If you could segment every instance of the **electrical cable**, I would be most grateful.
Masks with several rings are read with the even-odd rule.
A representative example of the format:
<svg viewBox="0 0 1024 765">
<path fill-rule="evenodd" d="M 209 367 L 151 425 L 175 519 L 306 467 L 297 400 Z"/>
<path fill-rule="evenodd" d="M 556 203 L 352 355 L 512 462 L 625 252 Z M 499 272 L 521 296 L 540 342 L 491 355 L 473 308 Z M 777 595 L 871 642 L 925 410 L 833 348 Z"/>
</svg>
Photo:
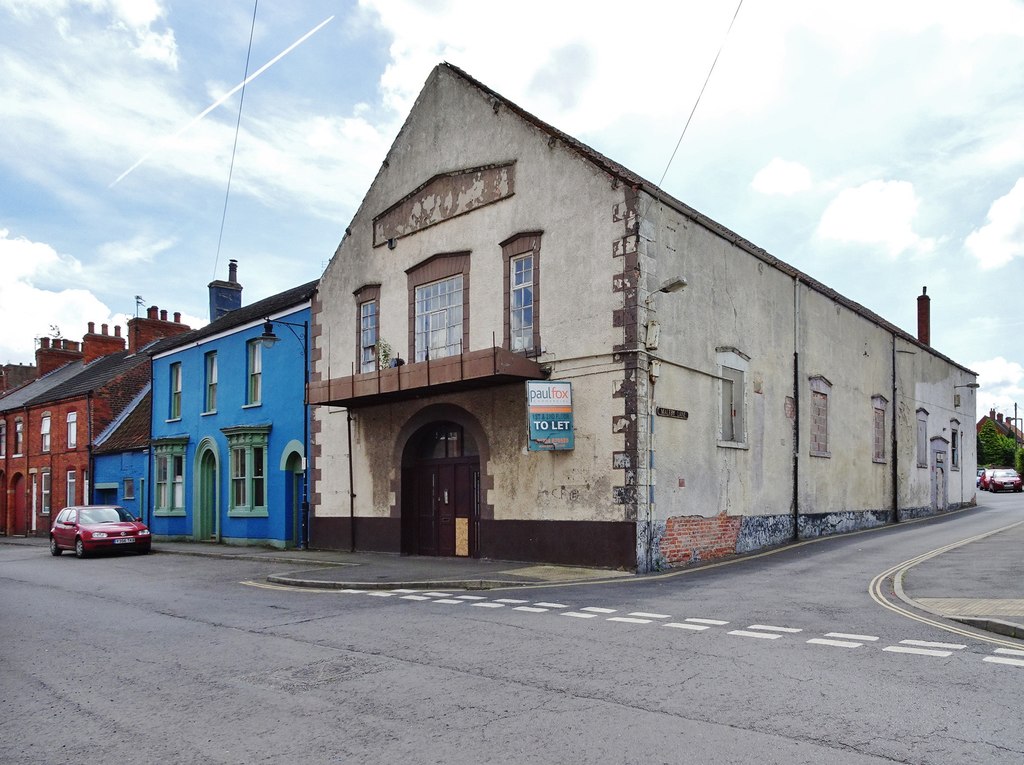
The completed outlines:
<svg viewBox="0 0 1024 765">
<path fill-rule="evenodd" d="M 248 78 L 248 74 L 258 6 L 258 0 L 255 0 L 245 65 L 245 71 L 240 96 L 236 126 L 229 168 L 229 172 L 220 228 L 213 272 L 213 278 L 215 279 L 219 262 L 227 210 L 238 140 L 245 90 L 245 82 Z"/>
</svg>

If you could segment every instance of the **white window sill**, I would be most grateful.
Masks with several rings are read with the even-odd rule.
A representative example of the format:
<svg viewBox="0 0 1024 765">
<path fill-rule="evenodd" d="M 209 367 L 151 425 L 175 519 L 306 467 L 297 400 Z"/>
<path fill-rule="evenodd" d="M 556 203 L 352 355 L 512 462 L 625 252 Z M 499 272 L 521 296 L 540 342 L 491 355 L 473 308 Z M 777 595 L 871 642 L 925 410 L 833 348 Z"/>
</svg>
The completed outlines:
<svg viewBox="0 0 1024 765">
<path fill-rule="evenodd" d="M 209 416 L 217 414 L 217 410 L 210 410 L 202 412 L 200 416 L 203 417 Z"/>
<path fill-rule="evenodd" d="M 233 509 L 229 510 L 228 515 L 229 518 L 262 518 L 269 517 L 268 511 L 264 508 L 260 509 Z"/>
<path fill-rule="evenodd" d="M 746 442 L 724 441 L 718 441 L 717 445 L 721 448 L 744 450 L 749 450 L 749 446 Z"/>
<path fill-rule="evenodd" d="M 254 402 L 256 403 L 251 403 L 243 405 L 241 408 L 244 409 L 259 408 L 262 404 L 262 402 Z"/>
<path fill-rule="evenodd" d="M 179 422 L 181 421 L 181 417 L 177 417 L 173 418 L 165 419 L 165 423 L 172 423 Z"/>
</svg>

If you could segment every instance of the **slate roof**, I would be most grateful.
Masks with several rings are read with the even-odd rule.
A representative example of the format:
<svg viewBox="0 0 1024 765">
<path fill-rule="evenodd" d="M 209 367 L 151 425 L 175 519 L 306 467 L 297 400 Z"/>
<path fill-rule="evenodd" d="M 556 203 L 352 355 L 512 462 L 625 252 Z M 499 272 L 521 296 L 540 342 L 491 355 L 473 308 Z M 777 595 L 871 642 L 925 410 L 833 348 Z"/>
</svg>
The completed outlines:
<svg viewBox="0 0 1024 765">
<path fill-rule="evenodd" d="M 152 399 L 150 385 L 147 385 L 140 394 L 110 425 L 96 440 L 94 454 L 108 454 L 147 448 L 150 441 L 150 423 Z"/>
<path fill-rule="evenodd" d="M 75 361 L 58 368 L 0 397 L 0 412 L 12 411 L 24 407 L 37 398 L 45 396 L 49 391 L 64 384 L 82 371 L 84 365 L 82 361 Z"/>
<path fill-rule="evenodd" d="M 260 321 L 267 317 L 310 300 L 316 291 L 319 280 L 314 280 L 276 294 L 229 312 L 204 327 L 170 338 L 162 342 L 159 348 L 151 349 L 148 354 L 154 355 L 195 343 L 203 339 L 255 321 Z"/>
<path fill-rule="evenodd" d="M 675 198 L 654 184 L 574 138 L 533 115 L 481 83 L 456 66 L 446 62 L 439 65 L 494 99 L 495 109 L 500 105 L 508 109 L 550 137 L 561 142 L 581 156 L 630 187 L 643 191 L 748 253 L 904 340 L 973 375 L 977 374 L 938 352 L 931 346 L 923 343 L 915 336 L 901 329 L 868 309 L 781 260 L 681 201 Z"/>
</svg>

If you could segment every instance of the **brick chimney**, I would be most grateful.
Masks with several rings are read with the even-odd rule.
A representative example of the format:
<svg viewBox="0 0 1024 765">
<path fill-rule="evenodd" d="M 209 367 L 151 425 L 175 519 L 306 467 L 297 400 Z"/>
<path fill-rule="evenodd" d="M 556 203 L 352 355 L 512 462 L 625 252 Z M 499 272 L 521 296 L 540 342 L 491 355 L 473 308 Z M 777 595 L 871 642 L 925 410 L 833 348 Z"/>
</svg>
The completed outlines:
<svg viewBox="0 0 1024 765">
<path fill-rule="evenodd" d="M 7 364 L 0 367 L 0 393 L 12 390 L 37 378 L 37 366 L 20 364 Z"/>
<path fill-rule="evenodd" d="M 1004 418 L 1003 413 L 997 413 L 996 417 L 998 424 L 1003 424 L 1003 422 Z"/>
<path fill-rule="evenodd" d="M 181 334 L 190 330 L 189 326 L 176 321 L 167 321 L 167 310 L 162 311 L 156 306 L 149 306 L 146 317 L 138 317 L 128 320 L 128 350 L 134 353 L 156 340 Z M 180 319 L 180 313 L 174 313 L 175 319 Z"/>
<path fill-rule="evenodd" d="M 925 285 L 921 294 L 917 299 L 918 331 L 918 340 L 925 345 L 930 345 L 930 299 L 927 295 L 927 288 Z"/>
<path fill-rule="evenodd" d="M 210 282 L 208 286 L 209 292 L 209 299 L 210 321 L 214 321 L 229 312 L 241 308 L 241 300 L 242 286 L 237 280 L 237 262 L 234 258 L 229 263 L 229 273 L 227 281 L 217 280 Z"/>
<path fill-rule="evenodd" d="M 79 343 L 59 338 L 40 338 L 39 347 L 36 351 L 36 366 L 40 376 L 44 375 L 73 361 L 81 360 L 84 355 L 80 350 Z"/>
<path fill-rule="evenodd" d="M 101 324 L 101 333 L 95 333 L 95 322 L 88 322 L 88 332 L 84 335 L 82 346 L 85 364 L 104 356 L 125 350 L 125 340 L 121 335 L 120 326 L 115 326 L 113 335 L 108 334 L 108 324 Z"/>
</svg>

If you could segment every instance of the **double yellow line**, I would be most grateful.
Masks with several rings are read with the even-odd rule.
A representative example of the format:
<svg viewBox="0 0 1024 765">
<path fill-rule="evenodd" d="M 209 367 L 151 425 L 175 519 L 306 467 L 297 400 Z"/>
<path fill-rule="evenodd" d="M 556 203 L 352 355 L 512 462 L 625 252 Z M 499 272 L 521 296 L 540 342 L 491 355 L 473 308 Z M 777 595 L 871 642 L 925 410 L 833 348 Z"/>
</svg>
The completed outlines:
<svg viewBox="0 0 1024 765">
<path fill-rule="evenodd" d="M 923 616 L 891 602 L 882 592 L 882 584 L 891 577 L 893 581 L 893 587 L 898 597 L 903 600 L 911 600 L 902 594 L 902 577 L 913 567 L 934 557 L 962 546 L 1021 525 L 1024 520 L 1010 525 L 940 547 L 898 564 L 877 575 L 871 582 L 868 591 L 874 601 L 888 610 L 924 624 L 958 635 L 1009 648 L 1020 649 L 1021 643 L 984 634 L 972 629 L 957 627 L 941 621 Z"/>
</svg>

